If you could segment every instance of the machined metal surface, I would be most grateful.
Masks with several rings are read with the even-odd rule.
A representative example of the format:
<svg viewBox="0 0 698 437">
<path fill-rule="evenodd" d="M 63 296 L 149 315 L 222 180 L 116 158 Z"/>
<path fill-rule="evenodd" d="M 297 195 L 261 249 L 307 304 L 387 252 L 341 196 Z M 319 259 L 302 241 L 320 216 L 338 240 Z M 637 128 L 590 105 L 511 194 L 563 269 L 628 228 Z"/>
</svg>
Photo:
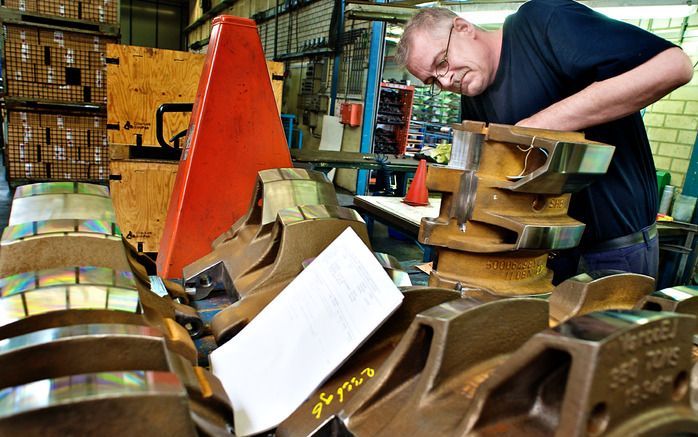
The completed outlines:
<svg viewBox="0 0 698 437">
<path fill-rule="evenodd" d="M 583 135 L 575 132 L 561 132 L 466 121 L 454 126 L 454 150 L 462 149 L 466 152 L 462 158 L 465 169 L 430 165 L 426 183 L 429 190 L 442 195 L 439 217 L 422 219 L 418 241 L 437 247 L 437 259 L 429 285 L 452 287 L 464 286 L 488 289 L 500 295 L 548 294 L 553 288 L 550 282 L 552 276 L 545 266 L 548 251 L 572 248 L 580 243 L 585 226 L 567 215 L 571 192 L 581 189 L 607 170 L 615 147 L 585 140 Z M 473 138 L 485 140 L 482 145 Z"/>
<path fill-rule="evenodd" d="M 605 311 L 574 318 L 555 328 L 539 333 L 513 354 L 480 386 L 455 435 L 480 436 L 500 435 L 555 436 L 642 436 L 691 434 L 698 430 L 698 417 L 690 405 L 689 392 L 691 368 L 691 342 L 695 321 L 693 317 L 671 313 L 659 313 L 644 311 Z"/>
<path fill-rule="evenodd" d="M 526 128 L 497 124 L 489 124 L 485 130 L 490 147 L 496 143 L 517 145 L 545 151 L 537 156 L 544 161 L 538 165 L 530 162 L 530 155 L 528 164 L 523 158 L 523 173 L 520 179 L 511 181 L 505 188 L 514 191 L 547 194 L 558 194 L 575 192 L 585 187 L 607 171 L 615 150 L 614 146 L 586 140 L 582 134 Z M 464 128 L 477 130 L 477 126 L 466 122 Z"/>
<path fill-rule="evenodd" d="M 26 223 L 5 228 L 1 242 L 0 261 L 0 277 L 8 276 L 26 272 L 71 266 L 89 266 L 104 267 L 119 271 L 128 271 L 129 267 L 123 247 L 121 234 L 115 223 L 95 220 L 79 220 L 63 219 Z"/>
<path fill-rule="evenodd" d="M 165 337 L 158 331 L 150 327 L 131 325 L 99 324 L 95 325 L 79 325 L 43 330 L 8 339 L 0 347 L 0 363 L 6 370 L 0 378 L 0 434 L 23 431 L 22 435 L 93 435 L 98 428 L 101 434 L 120 435 L 131 426 L 129 421 L 142 420 L 133 428 L 148 433 L 164 430 L 174 433 L 165 435 L 212 435 L 225 435 L 232 425 L 232 410 L 228 399 L 219 381 L 202 368 L 194 367 L 182 357 L 169 351 Z M 175 400 L 162 395 L 168 391 L 151 390 L 150 384 L 157 382 L 159 375 L 167 375 L 168 388 L 177 387 Z M 82 421 L 72 417 L 77 410 L 82 413 Z M 117 426 L 122 422 L 119 432 L 104 431 Z M 139 396 L 144 392 L 150 393 L 145 397 Z M 55 428 L 66 434 L 55 433 Z M 149 415 L 142 416 L 144 408 Z"/>
<path fill-rule="evenodd" d="M 103 185 L 78 182 L 48 182 L 46 183 L 38 183 L 23 185 L 16 188 L 13 199 L 17 199 L 36 196 L 62 194 L 79 194 L 90 195 L 110 198 L 109 188 Z"/>
<path fill-rule="evenodd" d="M 194 296 L 196 300 L 204 298 L 214 289 L 223 289 L 236 298 L 232 282 L 236 276 L 253 262 L 268 242 L 264 241 L 280 210 L 304 205 L 338 205 L 334 187 L 322 173 L 303 169 L 273 169 L 259 171 L 253 197 L 247 214 L 238 220 L 230 229 L 220 236 L 212 243 L 213 251 L 184 267 L 183 272 L 186 287 L 196 290 Z"/>
<path fill-rule="evenodd" d="M 115 222 L 115 212 L 110 198 L 86 194 L 47 194 L 29 197 L 15 198 L 12 203 L 11 213 L 9 219 L 9 224 L 14 225 L 31 222 L 46 220 L 69 219 L 94 219 Z"/>
<path fill-rule="evenodd" d="M 567 209 L 569 205 L 569 194 L 548 196 L 526 193 L 516 193 L 503 190 L 498 180 L 492 176 L 479 175 L 471 176 L 477 179 L 477 184 L 468 184 L 465 192 L 461 191 L 463 177 L 473 174 L 443 167 L 431 166 L 427 175 L 428 190 L 442 192 L 442 199 L 439 217 L 422 219 L 419 237 L 420 242 L 436 246 L 474 252 L 496 252 L 520 250 L 549 250 L 575 247 L 580 241 L 585 225 L 567 216 Z"/>
<path fill-rule="evenodd" d="M 374 252 L 374 255 L 388 275 L 390 276 L 394 284 L 399 287 L 407 287 L 412 286 L 412 283 L 408 273 L 403 268 L 399 262 L 394 256 L 384 253 Z"/>
<path fill-rule="evenodd" d="M 22 292 L 30 291 L 42 288 L 79 285 L 102 286 L 133 289 L 135 290 L 136 286 L 132 271 L 115 271 L 109 268 L 84 266 L 82 267 L 67 267 L 50 269 L 33 272 L 27 272 L 0 278 L 0 298 Z"/>
<path fill-rule="evenodd" d="M 166 435 L 196 436 L 196 430 L 189 416 L 186 390 L 175 374 L 167 372 L 134 371 L 76 375 L 38 381 L 0 391 L 0 431 L 7 435 L 36 435 L 49 436 L 84 435 Z"/>
<path fill-rule="evenodd" d="M 122 236 L 118 227 L 114 221 L 109 221 L 93 219 L 57 219 L 53 220 L 44 220 L 27 222 L 20 224 L 7 226 L 4 230 L 2 236 L 1 245 L 6 246 L 31 239 L 68 235 L 85 236 L 121 241 Z"/>
<path fill-rule="evenodd" d="M 413 321 L 416 315 L 435 306 L 461 298 L 457 292 L 447 290 L 421 287 L 409 287 L 404 292 L 404 298 L 399 308 L 336 372 L 287 419 L 279 425 L 275 434 L 280 437 L 305 436 L 313 434 L 323 424 L 331 418 L 360 391 L 365 384 L 376 375 L 376 371 L 391 354 Z"/>
<path fill-rule="evenodd" d="M 694 286 L 676 286 L 670 288 L 654 291 L 637 304 L 637 308 L 647 310 L 676 312 L 686 314 L 690 314 L 698 316 L 698 287 Z"/>
<path fill-rule="evenodd" d="M 20 292 L 0 298 L 0 326 L 4 326 L 23 319 L 36 315 L 58 311 L 71 310 L 100 310 L 107 309 L 113 311 L 122 311 L 132 313 L 141 313 L 138 291 L 132 289 L 112 287 L 106 287 L 83 285 L 74 286 L 59 286 L 26 292 Z"/>
<path fill-rule="evenodd" d="M 583 273 L 560 283 L 553 291 L 549 299 L 551 325 L 556 325 L 574 317 L 597 311 L 616 309 L 633 309 L 650 294 L 654 291 L 656 281 L 652 277 L 638 274 L 615 271 L 601 271 L 590 274 Z"/>
<path fill-rule="evenodd" d="M 43 379 L 54 378 L 76 374 L 123 370 L 169 370 L 169 355 L 164 337 L 160 331 L 148 326 L 128 324 L 83 324 L 40 330 L 15 337 L 6 339 L 0 345 L 0 365 L 5 371 L 0 374 L 0 388 L 12 387 Z"/>
<path fill-rule="evenodd" d="M 220 312 L 213 318 L 211 326 L 219 344 L 225 341 L 240 330 L 254 317 L 287 285 L 301 272 L 303 262 L 318 255 L 337 237 L 350 226 L 369 248 L 370 244 L 365 224 L 357 212 L 347 208 L 325 205 L 309 205 L 280 210 L 274 225 L 261 240 L 267 245 L 256 253 L 256 258 L 233 281 L 235 290 L 241 299 Z"/>
</svg>

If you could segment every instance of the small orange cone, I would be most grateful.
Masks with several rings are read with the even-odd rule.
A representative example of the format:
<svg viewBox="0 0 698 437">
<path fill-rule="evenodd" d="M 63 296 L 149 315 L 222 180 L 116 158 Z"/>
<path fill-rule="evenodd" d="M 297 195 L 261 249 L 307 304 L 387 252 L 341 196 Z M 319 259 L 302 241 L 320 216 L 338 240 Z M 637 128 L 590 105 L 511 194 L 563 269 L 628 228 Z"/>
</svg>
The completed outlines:
<svg viewBox="0 0 698 437">
<path fill-rule="evenodd" d="M 428 199 L 428 190 L 426 186 L 426 177 L 427 171 L 426 160 L 422 159 L 419 163 L 413 179 L 409 187 L 407 194 L 403 200 L 404 203 L 413 206 L 424 206 L 429 204 Z"/>
</svg>

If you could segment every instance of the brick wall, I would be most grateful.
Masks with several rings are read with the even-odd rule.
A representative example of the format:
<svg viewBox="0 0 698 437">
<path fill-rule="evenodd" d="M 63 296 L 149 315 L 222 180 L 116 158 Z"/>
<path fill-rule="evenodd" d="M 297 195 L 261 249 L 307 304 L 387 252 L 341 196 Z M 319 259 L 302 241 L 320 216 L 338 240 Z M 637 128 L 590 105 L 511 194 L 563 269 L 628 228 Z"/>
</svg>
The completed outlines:
<svg viewBox="0 0 698 437">
<path fill-rule="evenodd" d="M 690 83 L 676 90 L 666 97 L 647 108 L 644 118 L 657 170 L 663 170 L 671 172 L 671 184 L 682 188 L 689 163 L 698 127 L 698 74 L 696 74 Z M 691 58 L 694 64 L 698 61 L 698 14 L 694 14 L 685 21 L 681 19 L 644 20 L 634 23 L 648 30 L 681 46 Z"/>
</svg>

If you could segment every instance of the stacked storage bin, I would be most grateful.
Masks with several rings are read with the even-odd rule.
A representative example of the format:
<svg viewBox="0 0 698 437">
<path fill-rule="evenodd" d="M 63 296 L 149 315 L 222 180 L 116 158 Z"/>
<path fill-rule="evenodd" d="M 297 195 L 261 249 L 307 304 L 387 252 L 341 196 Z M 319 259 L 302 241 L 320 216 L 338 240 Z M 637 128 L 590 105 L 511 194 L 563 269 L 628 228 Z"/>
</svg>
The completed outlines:
<svg viewBox="0 0 698 437">
<path fill-rule="evenodd" d="M 84 1 L 62 0 L 37 1 L 27 0 L 8 0 L 0 10 L 3 32 L 2 39 L 5 93 L 5 148 L 4 153 L 8 180 L 13 186 L 32 181 L 66 180 L 106 182 L 108 175 L 108 160 L 106 126 L 106 44 L 118 42 L 118 0 L 88 0 Z"/>
</svg>

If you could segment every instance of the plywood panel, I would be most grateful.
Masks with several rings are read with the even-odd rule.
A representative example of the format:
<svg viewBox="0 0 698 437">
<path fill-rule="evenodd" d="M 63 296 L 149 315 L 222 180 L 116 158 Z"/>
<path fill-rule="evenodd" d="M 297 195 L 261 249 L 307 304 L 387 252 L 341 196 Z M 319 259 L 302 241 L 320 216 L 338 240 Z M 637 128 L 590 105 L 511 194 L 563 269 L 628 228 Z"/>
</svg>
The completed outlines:
<svg viewBox="0 0 698 437">
<path fill-rule="evenodd" d="M 178 162 L 169 162 L 138 160 L 124 160 L 110 162 L 110 169 L 112 176 L 110 183 L 110 189 L 118 224 L 127 241 L 137 249 L 147 252 L 157 252 L 162 234 L 172 188 L 174 184 L 178 166 Z"/>
<path fill-rule="evenodd" d="M 107 70 L 107 80 L 108 96 L 107 109 L 108 137 L 110 145 L 135 145 L 139 134 L 143 146 L 157 146 L 155 127 L 155 112 L 162 103 L 194 102 L 200 76 L 206 55 L 177 51 L 123 45 L 109 44 L 107 48 L 108 65 Z M 167 113 L 164 118 L 164 137 L 168 139 L 188 127 L 190 113 Z M 268 62 L 270 77 L 283 77 L 284 63 Z M 283 88 L 283 80 L 272 80 L 278 110 L 280 111 Z"/>
<path fill-rule="evenodd" d="M 137 135 L 141 135 L 142 145 L 158 145 L 155 130 L 155 110 L 164 103 L 193 102 L 197 89 L 200 75 L 204 61 L 204 55 L 177 51 L 111 44 L 107 48 L 107 55 L 109 62 L 107 69 L 107 91 L 108 135 L 110 144 L 137 144 Z M 172 114 L 165 115 L 164 126 L 164 136 L 169 139 L 178 132 L 186 128 L 190 114 Z"/>
</svg>

